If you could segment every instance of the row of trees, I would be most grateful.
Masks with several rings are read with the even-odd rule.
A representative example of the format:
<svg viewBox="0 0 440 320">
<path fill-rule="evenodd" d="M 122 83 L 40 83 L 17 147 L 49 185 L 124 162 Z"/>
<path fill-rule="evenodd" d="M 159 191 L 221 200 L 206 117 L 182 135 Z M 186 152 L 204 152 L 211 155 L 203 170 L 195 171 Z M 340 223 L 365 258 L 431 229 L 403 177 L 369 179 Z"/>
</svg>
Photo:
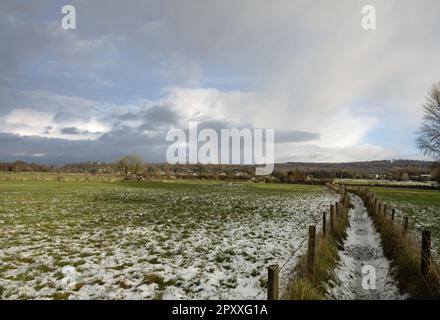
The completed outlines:
<svg viewBox="0 0 440 320">
<path fill-rule="evenodd" d="M 24 161 L 16 161 L 12 163 L 0 163 L 0 171 L 19 172 L 49 172 L 54 170 L 57 168 L 54 166 L 49 166 L 44 164 L 28 163 Z"/>
<path fill-rule="evenodd" d="M 140 155 L 127 155 L 114 163 L 98 162 L 89 162 L 73 164 L 67 164 L 60 167 L 18 161 L 11 163 L 0 163 L 0 171 L 25 172 L 53 172 L 120 175 L 127 179 L 134 180 L 147 179 L 153 177 L 180 177 L 198 179 L 230 179 L 247 180 L 251 179 L 275 181 L 286 183 L 314 183 L 318 180 L 322 182 L 336 178 L 345 178 L 358 179 L 376 177 L 368 170 L 362 169 L 325 168 L 314 168 L 309 164 L 287 165 L 276 165 L 275 169 L 271 176 L 266 178 L 256 177 L 254 167 L 250 166 L 230 165 L 190 165 L 146 164 Z M 380 170 L 379 179 L 394 180 L 417 180 L 421 173 L 431 172 L 436 180 L 440 182 L 440 167 L 436 169 L 425 166 L 398 166 Z"/>
</svg>

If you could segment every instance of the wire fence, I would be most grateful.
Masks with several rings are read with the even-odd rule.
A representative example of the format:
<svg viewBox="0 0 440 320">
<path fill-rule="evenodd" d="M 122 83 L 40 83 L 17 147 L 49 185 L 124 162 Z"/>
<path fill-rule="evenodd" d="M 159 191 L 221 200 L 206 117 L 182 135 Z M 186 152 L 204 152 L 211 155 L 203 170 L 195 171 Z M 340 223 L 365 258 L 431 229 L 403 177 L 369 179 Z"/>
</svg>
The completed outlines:
<svg viewBox="0 0 440 320">
<path fill-rule="evenodd" d="M 373 193 L 365 187 L 347 186 L 335 183 L 328 183 L 328 187 L 341 195 L 341 200 L 330 207 L 328 220 L 327 212 L 323 213 L 323 222 L 309 227 L 309 238 L 303 240 L 297 248 L 280 267 L 275 265 L 268 267 L 267 297 L 270 301 L 281 297 L 286 298 L 285 294 L 289 287 L 289 283 L 299 280 L 304 276 L 308 277 L 314 269 L 314 259 L 316 243 L 319 239 L 324 239 L 334 231 L 334 220 L 339 218 L 344 217 L 344 213 L 348 218 L 348 206 L 346 196 L 347 192 L 353 193 L 361 198 L 378 227 L 384 241 L 396 241 L 403 249 L 402 254 L 410 256 L 413 261 L 406 264 L 405 257 L 397 257 L 391 247 L 390 260 L 401 258 L 404 269 L 411 270 L 414 274 L 410 281 L 418 281 L 423 284 L 423 297 L 440 298 L 440 266 L 432 254 L 431 235 L 429 230 L 423 230 L 421 239 L 415 236 L 415 231 L 411 226 L 411 222 L 405 214 L 386 204 Z M 306 241 L 308 243 L 306 255 L 302 257 L 293 269 L 290 263 L 304 249 Z M 280 291 L 279 271 L 284 272 L 290 267 L 289 280 L 282 279 L 283 286 Z M 391 233 L 395 240 L 384 240 Z M 414 259 L 418 259 L 417 266 L 414 268 Z"/>
<path fill-rule="evenodd" d="M 330 205 L 329 210 L 322 213 L 322 218 L 315 225 L 309 226 L 309 236 L 302 240 L 299 245 L 283 263 L 281 267 L 277 264 L 268 267 L 267 290 L 267 296 L 268 300 L 276 300 L 286 295 L 289 288 L 290 284 L 302 277 L 306 277 L 310 276 L 314 269 L 316 242 L 321 239 L 329 239 L 335 235 L 335 226 L 341 218 L 348 215 L 348 202 L 346 196 L 346 189 L 336 185 L 328 184 L 327 186 L 332 190 L 340 194 L 340 200 L 334 204 Z M 295 261 L 294 259 L 300 257 L 301 260 L 292 267 L 291 262 Z M 307 261 L 305 267 L 300 264 L 304 262 L 303 259 Z M 299 257 L 305 251 L 307 255 Z M 280 280 L 280 273 L 282 277 Z"/>
<path fill-rule="evenodd" d="M 431 233 L 428 227 L 422 230 L 420 239 L 416 235 L 421 233 L 412 228 L 412 221 L 401 211 L 389 206 L 375 196 L 376 195 L 367 188 L 363 187 L 345 186 L 345 189 L 359 196 L 363 201 L 373 219 L 390 230 L 385 236 L 389 239 L 391 231 L 399 237 L 399 244 L 405 246 L 405 252 L 409 253 L 409 257 L 418 257 L 419 263 L 416 278 L 424 283 L 424 287 L 429 292 L 428 296 L 436 298 L 440 297 L 440 267 L 439 262 L 435 259 L 436 255 L 432 255 Z M 400 258 L 394 256 L 395 259 Z"/>
</svg>

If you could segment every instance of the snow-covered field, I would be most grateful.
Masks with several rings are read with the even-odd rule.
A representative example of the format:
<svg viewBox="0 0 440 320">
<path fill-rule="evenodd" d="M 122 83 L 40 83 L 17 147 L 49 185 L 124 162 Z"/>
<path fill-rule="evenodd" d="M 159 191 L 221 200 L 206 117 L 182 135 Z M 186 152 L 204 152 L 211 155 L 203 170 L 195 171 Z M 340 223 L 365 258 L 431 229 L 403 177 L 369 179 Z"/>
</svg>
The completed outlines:
<svg viewBox="0 0 440 320">
<path fill-rule="evenodd" d="M 0 297 L 4 299 L 60 298 L 65 299 L 165 299 L 178 298 L 201 299 L 265 299 L 266 267 L 276 262 L 283 266 L 281 277 L 286 277 L 297 260 L 293 253 L 299 255 L 306 247 L 307 226 L 318 222 L 322 212 L 337 200 L 337 195 L 322 187 L 288 186 L 215 183 L 157 183 L 133 184 L 115 183 L 1 182 L 0 190 Z"/>
</svg>

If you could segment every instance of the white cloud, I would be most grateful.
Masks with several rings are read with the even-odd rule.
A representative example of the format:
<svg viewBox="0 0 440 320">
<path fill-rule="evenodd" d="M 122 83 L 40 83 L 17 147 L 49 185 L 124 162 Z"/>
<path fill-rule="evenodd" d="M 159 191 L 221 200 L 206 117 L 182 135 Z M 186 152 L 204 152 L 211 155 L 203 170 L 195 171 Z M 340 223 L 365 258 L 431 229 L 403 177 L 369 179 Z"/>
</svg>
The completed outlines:
<svg viewBox="0 0 440 320">
<path fill-rule="evenodd" d="M 41 112 L 28 108 L 18 109 L 12 110 L 5 118 L 4 116 L 4 121 L 6 125 L 27 125 L 31 127 L 42 127 L 50 125 L 54 117 L 54 114 L 46 112 Z"/>
<path fill-rule="evenodd" d="M 317 145 L 303 144 L 297 145 L 292 145 L 288 148 L 277 147 L 275 151 L 277 156 L 275 161 L 282 162 L 286 162 L 290 161 L 297 162 L 348 162 L 359 161 L 378 160 L 399 158 L 398 154 L 396 154 L 394 150 L 390 150 L 379 146 L 364 144 L 340 148 L 336 147 L 322 147 Z"/>
<path fill-rule="evenodd" d="M 37 136 L 49 138 L 62 138 L 70 140 L 85 140 L 83 139 L 95 140 L 112 128 L 109 125 L 99 121 L 94 117 L 87 120 L 81 119 L 74 119 L 55 121 L 55 113 L 42 112 L 27 108 L 21 109 L 14 109 L 4 116 L 0 118 L 0 132 L 14 134 L 21 136 Z M 74 133 L 63 133 L 63 128 L 74 128 L 78 131 Z"/>
<path fill-rule="evenodd" d="M 165 91 L 165 97 L 159 101 L 161 104 L 168 105 L 181 117 L 183 121 L 196 120 L 202 121 L 205 120 L 219 120 L 228 119 L 229 122 L 238 122 L 242 123 L 246 121 L 243 110 L 249 110 L 249 106 L 256 102 L 256 94 L 237 91 L 223 91 L 213 88 L 201 88 L 197 89 L 174 87 Z"/>
<path fill-rule="evenodd" d="M 313 126 L 303 122 L 301 118 L 293 119 L 289 126 L 283 127 L 277 126 L 273 129 L 303 130 L 320 133 L 321 138 L 310 142 L 300 142 L 287 146 L 291 157 L 305 158 L 304 151 L 312 152 L 314 156 L 308 157 L 317 161 L 323 161 L 327 159 L 333 161 L 341 161 L 352 158 L 360 159 L 367 157 L 375 156 L 379 158 L 391 156 L 393 153 L 378 146 L 368 145 L 363 145 L 363 140 L 366 136 L 377 124 L 377 119 L 371 116 L 356 113 L 350 110 L 343 110 L 335 112 L 325 117 L 321 117 L 316 121 L 312 119 Z M 265 125 L 264 119 L 272 117 L 274 112 L 277 108 L 277 101 L 270 101 L 270 97 L 255 93 L 235 92 L 224 92 L 214 89 L 202 89 L 172 88 L 162 100 L 164 104 L 171 105 L 176 112 L 180 113 L 183 127 L 187 126 L 186 120 L 226 120 L 230 123 L 235 123 L 239 125 L 247 124 L 255 127 L 272 128 Z M 287 147 L 283 143 L 283 147 L 278 149 L 280 159 L 285 158 L 282 154 Z"/>
<path fill-rule="evenodd" d="M 316 145 L 328 148 L 347 148 L 362 144 L 363 140 L 374 127 L 378 120 L 369 116 L 355 114 L 351 111 L 347 110 L 342 110 L 341 112 L 331 115 L 319 123 L 319 131 L 321 134 L 321 138 Z"/>
<path fill-rule="evenodd" d="M 54 113 L 40 112 L 32 109 L 26 108 L 24 109 L 17 109 L 13 110 L 5 116 L 0 118 L 0 131 L 7 133 L 11 133 L 21 135 L 42 135 L 46 127 L 51 125 L 54 117 Z"/>
</svg>

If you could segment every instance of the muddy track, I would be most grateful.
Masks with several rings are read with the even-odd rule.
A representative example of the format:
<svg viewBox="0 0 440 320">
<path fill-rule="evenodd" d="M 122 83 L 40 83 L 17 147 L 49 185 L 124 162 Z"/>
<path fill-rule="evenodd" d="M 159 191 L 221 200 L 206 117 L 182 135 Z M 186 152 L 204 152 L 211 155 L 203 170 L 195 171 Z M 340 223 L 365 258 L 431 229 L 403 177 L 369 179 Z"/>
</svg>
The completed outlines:
<svg viewBox="0 0 440 320">
<path fill-rule="evenodd" d="M 389 260 L 384 256 L 379 235 L 375 229 L 372 221 L 361 199 L 355 195 L 350 194 L 354 208 L 350 210 L 350 226 L 347 232 L 347 237 L 343 244 L 344 250 L 339 252 L 340 260 L 339 264 L 335 271 L 336 275 L 336 282 L 331 282 L 328 287 L 328 296 L 332 299 L 347 299 L 360 300 L 405 299 L 405 296 L 400 294 L 396 283 L 391 275 Z"/>
</svg>

